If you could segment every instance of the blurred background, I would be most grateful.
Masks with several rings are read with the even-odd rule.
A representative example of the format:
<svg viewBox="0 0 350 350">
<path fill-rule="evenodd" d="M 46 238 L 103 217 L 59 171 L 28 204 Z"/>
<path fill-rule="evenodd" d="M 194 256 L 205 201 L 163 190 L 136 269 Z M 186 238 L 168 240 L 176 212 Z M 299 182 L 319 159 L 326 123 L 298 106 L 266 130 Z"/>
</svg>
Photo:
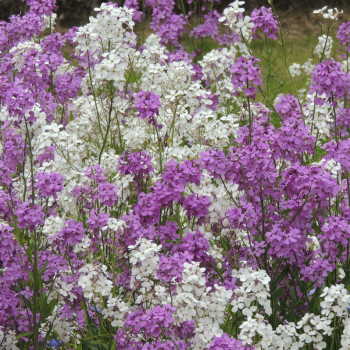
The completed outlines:
<svg viewBox="0 0 350 350">
<path fill-rule="evenodd" d="M 275 0 L 274 3 L 277 11 L 281 12 L 281 14 L 285 16 L 289 14 L 298 19 L 307 18 L 303 21 L 307 23 L 308 17 L 312 12 L 312 10 L 321 8 L 324 6 L 331 8 L 335 7 L 348 13 L 350 8 L 350 0 Z M 93 14 L 93 9 L 103 2 L 108 2 L 108 0 L 58 0 L 58 17 L 59 25 L 63 27 L 79 26 L 85 24 L 88 20 L 89 16 Z M 0 0 L 0 20 L 7 20 L 10 15 L 21 13 L 25 10 L 23 1 L 19 0 Z M 268 6 L 267 0 L 246 0 L 245 8 L 249 11 L 257 7 Z M 217 6 L 217 10 L 221 11 L 234 0 L 223 0 L 221 5 Z M 121 6 L 122 6 L 125 0 L 111 0 Z"/>
</svg>

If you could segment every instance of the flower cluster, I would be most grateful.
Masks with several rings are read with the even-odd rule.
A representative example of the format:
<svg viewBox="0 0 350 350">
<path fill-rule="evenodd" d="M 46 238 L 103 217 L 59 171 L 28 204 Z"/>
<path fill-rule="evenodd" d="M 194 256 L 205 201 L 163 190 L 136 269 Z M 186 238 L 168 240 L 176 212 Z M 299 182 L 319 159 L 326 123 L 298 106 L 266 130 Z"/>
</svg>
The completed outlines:
<svg viewBox="0 0 350 350">
<path fill-rule="evenodd" d="M 278 30 L 278 23 L 274 17 L 273 13 L 271 8 L 265 8 L 264 6 L 259 9 L 255 9 L 252 11 L 251 18 L 252 23 L 253 22 L 254 26 L 252 30 L 253 34 L 253 38 L 257 38 L 257 30 L 259 29 L 263 30 L 263 31 L 267 38 L 271 38 L 272 39 L 277 40 L 276 34 Z"/>
<path fill-rule="evenodd" d="M 262 87 L 262 80 L 260 67 L 257 65 L 260 61 L 259 59 L 253 56 L 251 56 L 247 59 L 243 57 L 239 57 L 236 62 L 231 68 L 232 78 L 232 83 L 236 91 L 239 89 L 241 89 L 247 97 L 254 99 L 258 91 L 258 87 Z"/>
<path fill-rule="evenodd" d="M 279 73 L 272 63 L 268 46 L 261 59 L 251 56 L 255 49 L 254 39 L 264 32 L 267 46 L 281 29 L 273 10 L 263 7 L 246 16 L 242 1 L 236 0 L 220 13 L 220 1 L 202 1 L 146 0 L 142 2 L 127 0 L 122 7 L 114 3 L 101 4 L 87 24 L 63 34 L 54 31 L 55 0 L 26 0 L 27 11 L 0 24 L 0 349 L 65 348 L 174 349 L 349 349 L 350 272 L 350 122 L 348 62 L 331 58 L 334 39 L 329 35 L 320 36 L 313 59 L 289 66 L 289 75 L 303 78 L 293 83 L 293 95 L 288 90 L 290 85 L 274 86 L 274 79 Z M 143 23 L 145 13 L 150 14 L 150 26 L 154 33 L 145 38 L 134 22 Z M 340 11 L 323 9 L 319 11 L 327 20 L 329 32 Z M 341 45 L 348 49 L 348 24 L 343 24 L 337 32 Z M 73 48 L 63 56 L 62 50 L 67 43 Z M 208 48 L 207 40 L 215 41 L 215 49 Z"/>
</svg>

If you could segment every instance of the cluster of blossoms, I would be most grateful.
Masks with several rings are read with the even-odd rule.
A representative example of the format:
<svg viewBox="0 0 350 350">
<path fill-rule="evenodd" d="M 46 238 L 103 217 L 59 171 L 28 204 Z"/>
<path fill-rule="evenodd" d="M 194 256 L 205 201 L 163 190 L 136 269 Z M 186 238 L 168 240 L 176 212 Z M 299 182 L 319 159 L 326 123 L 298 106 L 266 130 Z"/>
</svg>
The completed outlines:
<svg viewBox="0 0 350 350">
<path fill-rule="evenodd" d="M 278 30 L 278 23 L 274 17 L 273 13 L 271 8 L 265 8 L 264 6 L 259 9 L 255 9 L 252 11 L 251 18 L 252 23 L 253 22 L 254 26 L 252 30 L 253 34 L 253 38 L 257 38 L 257 35 L 256 31 L 259 29 L 263 30 L 267 38 L 271 38 L 272 39 L 277 40 L 276 34 Z"/>
<path fill-rule="evenodd" d="M 262 79 L 260 67 L 257 65 L 260 61 L 258 58 L 251 56 L 247 58 L 239 57 L 236 62 L 231 68 L 232 78 L 232 84 L 237 91 L 240 87 L 245 95 L 250 98 L 254 99 L 258 91 L 258 87 L 262 87 Z"/>
<path fill-rule="evenodd" d="M 269 81 L 263 83 L 261 60 L 252 55 L 250 43 L 263 33 L 267 43 L 277 38 L 278 22 L 272 9 L 263 7 L 246 17 L 242 1 L 235 1 L 219 14 L 219 1 L 201 0 L 202 22 L 193 28 L 191 17 L 198 15 L 198 2 L 165 0 L 126 1 L 123 7 L 112 3 L 102 4 L 87 24 L 63 34 L 53 32 L 55 0 L 26 0 L 27 12 L 0 23 L 0 349 L 79 349 L 101 347 L 124 349 L 242 349 L 348 349 L 350 344 L 349 297 L 350 193 L 350 143 L 349 72 L 347 63 L 331 59 L 333 40 L 330 36 L 321 36 L 315 49 L 316 59 L 290 67 L 290 75 L 304 74 L 307 79 L 306 89 L 295 93 L 271 97 Z M 143 40 L 134 34 L 134 24 L 144 19 L 145 9 L 152 13 L 150 24 L 153 33 Z M 349 22 L 339 26 L 337 37 L 346 51 L 349 45 Z M 217 49 L 202 53 L 196 45 L 207 37 L 217 42 Z M 183 45 L 186 30 L 194 40 L 194 52 L 186 52 Z M 338 10 L 319 11 L 330 23 L 339 16 Z M 72 48 L 69 58 L 63 56 L 62 49 L 68 43 Z M 219 23 L 224 22 L 227 30 L 222 32 Z"/>
<path fill-rule="evenodd" d="M 316 92 L 320 95 L 325 94 L 328 98 L 337 99 L 343 99 L 347 92 L 348 87 L 349 83 L 349 79 L 347 75 L 341 69 L 341 63 L 335 61 L 332 57 L 331 60 L 318 64 L 312 73 L 312 82 L 310 88 L 310 92 Z"/>
<path fill-rule="evenodd" d="M 346 51 L 350 52 L 350 22 L 346 22 L 341 24 L 340 23 L 339 29 L 336 36 L 339 40 L 340 44 L 341 45 L 345 47 Z"/>
</svg>

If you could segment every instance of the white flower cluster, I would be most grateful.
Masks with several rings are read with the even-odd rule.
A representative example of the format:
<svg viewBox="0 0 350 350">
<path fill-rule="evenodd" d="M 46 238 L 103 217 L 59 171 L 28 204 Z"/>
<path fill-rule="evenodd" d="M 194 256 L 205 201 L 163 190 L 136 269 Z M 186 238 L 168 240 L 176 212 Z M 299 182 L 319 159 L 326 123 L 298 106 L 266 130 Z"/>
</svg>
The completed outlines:
<svg viewBox="0 0 350 350">
<path fill-rule="evenodd" d="M 341 346 L 340 350 L 346 350 L 350 349 L 350 318 L 348 317 L 344 319 L 343 324 L 344 328 L 343 333 L 341 337 Z"/>
<path fill-rule="evenodd" d="M 242 35 L 245 40 L 250 41 L 251 39 L 251 32 L 254 25 L 251 21 L 250 16 L 242 16 L 245 10 L 242 6 L 246 3 L 243 1 L 236 0 L 232 3 L 223 11 L 223 16 L 218 20 L 226 25 L 233 31 L 240 35 Z"/>
<path fill-rule="evenodd" d="M 79 331 L 79 327 L 77 321 L 69 320 L 59 314 L 64 310 L 60 307 L 56 306 L 52 313 L 48 318 L 46 324 L 41 330 L 41 334 L 45 336 L 48 329 L 52 327 L 52 331 L 56 332 L 59 338 L 63 342 L 68 342 L 73 339 L 79 344 L 81 336 L 78 331 Z"/>
<path fill-rule="evenodd" d="M 319 96 L 315 93 L 311 94 L 307 94 L 307 99 L 305 103 L 302 107 L 303 108 L 303 112 L 306 118 L 306 123 L 309 124 L 312 135 L 317 136 L 318 140 L 322 140 L 326 137 L 330 137 L 330 129 L 333 118 L 332 117 L 332 109 L 331 104 L 327 102 L 325 94 Z M 323 102 L 322 106 L 318 103 L 317 103 L 316 99 Z"/>
<path fill-rule="evenodd" d="M 16 345 L 18 341 L 16 338 L 16 334 L 14 331 L 10 330 L 4 332 L 4 331 L 1 326 L 0 329 L 0 339 L 1 349 L 6 350 L 19 350 L 19 349 Z"/>
<path fill-rule="evenodd" d="M 99 303 L 102 296 L 109 296 L 113 287 L 112 281 L 108 278 L 107 273 L 107 267 L 104 265 L 96 266 L 91 264 L 87 264 L 78 270 L 79 275 L 78 284 L 82 289 L 85 298 L 89 300 L 93 300 L 96 305 L 100 305 Z"/>
<path fill-rule="evenodd" d="M 144 238 L 140 238 L 135 245 L 127 247 L 130 251 L 130 262 L 132 265 L 132 276 L 130 284 L 132 288 L 137 288 L 137 289 L 145 292 L 151 288 L 153 284 L 151 277 L 155 277 L 157 267 L 158 267 L 159 258 L 158 254 L 162 246 L 156 244 L 151 241 Z"/>
<path fill-rule="evenodd" d="M 253 345 L 253 340 L 257 335 L 261 340 L 254 344 L 254 349 L 273 349 L 273 340 L 274 332 L 272 326 L 265 320 L 263 316 L 258 314 L 253 318 L 250 317 L 239 326 L 241 330 L 238 339 L 245 345 Z"/>
<path fill-rule="evenodd" d="M 331 9 L 327 9 L 327 6 L 324 6 L 323 8 L 316 10 L 313 11 L 314 15 L 315 14 L 321 15 L 324 19 L 336 20 L 339 16 L 339 15 L 343 13 L 342 9 L 340 12 L 337 8 Z"/>
<path fill-rule="evenodd" d="M 322 294 L 319 296 L 324 299 L 320 304 L 322 309 L 321 314 L 326 316 L 331 319 L 335 316 L 342 318 L 343 317 L 348 317 L 348 310 L 350 303 L 350 296 L 347 290 L 343 284 L 337 284 L 330 287 L 325 287 Z"/>
<path fill-rule="evenodd" d="M 303 346 L 312 343 L 315 350 L 316 349 L 325 349 L 327 345 L 324 341 L 322 336 L 326 335 L 330 336 L 333 332 L 333 328 L 329 325 L 333 322 L 331 320 L 317 315 L 306 313 L 302 319 L 297 323 L 297 329 L 301 329 L 302 331 L 298 336 L 300 345 Z"/>
<path fill-rule="evenodd" d="M 205 268 L 201 268 L 198 262 L 191 263 L 184 263 L 184 269 L 182 275 L 182 282 L 178 283 L 176 287 L 176 294 L 171 297 L 172 305 L 177 308 L 174 315 L 176 324 L 191 320 L 195 320 L 196 325 L 195 332 L 195 336 L 192 342 L 192 347 L 199 350 L 206 349 L 208 345 L 212 340 L 213 336 L 219 336 L 223 333 L 219 325 L 224 321 L 226 309 L 233 292 L 217 285 L 214 285 L 214 290 L 210 287 L 206 287 L 206 280 L 204 276 Z"/>
<path fill-rule="evenodd" d="M 102 4 L 100 8 L 95 9 L 98 13 L 96 17 L 89 17 L 90 22 L 84 26 L 80 27 L 75 38 L 76 45 L 75 49 L 76 53 L 86 53 L 92 50 L 94 58 L 98 58 L 104 52 L 108 52 L 120 46 L 120 43 L 135 44 L 135 36 L 132 30 L 134 23 L 132 20 L 133 10 L 125 7 L 117 7 L 112 4 Z"/>
<path fill-rule="evenodd" d="M 111 322 L 111 326 L 114 327 L 123 327 L 124 323 L 123 323 L 125 316 L 130 310 L 129 306 L 121 299 L 114 297 L 111 295 L 109 295 L 107 300 L 107 304 L 106 308 L 102 310 L 102 312 L 104 319 L 108 318 Z"/>
<path fill-rule="evenodd" d="M 328 59 L 330 58 L 333 45 L 334 42 L 331 36 L 324 34 L 318 37 L 318 43 L 315 48 L 314 51 L 315 54 L 321 58 Z"/>
<path fill-rule="evenodd" d="M 270 289 L 269 282 L 270 284 L 270 278 L 264 270 L 254 270 L 250 267 L 248 268 L 240 268 L 242 269 L 232 271 L 232 276 L 236 278 L 241 282 L 241 286 L 234 290 L 234 297 L 231 303 L 233 312 L 237 312 L 238 310 L 242 310 L 243 315 L 250 318 L 259 311 L 257 306 L 256 302 L 262 306 L 264 311 L 267 315 L 271 315 L 272 311 L 271 307 L 271 303 L 269 299 L 270 295 L 269 291 Z"/>
</svg>

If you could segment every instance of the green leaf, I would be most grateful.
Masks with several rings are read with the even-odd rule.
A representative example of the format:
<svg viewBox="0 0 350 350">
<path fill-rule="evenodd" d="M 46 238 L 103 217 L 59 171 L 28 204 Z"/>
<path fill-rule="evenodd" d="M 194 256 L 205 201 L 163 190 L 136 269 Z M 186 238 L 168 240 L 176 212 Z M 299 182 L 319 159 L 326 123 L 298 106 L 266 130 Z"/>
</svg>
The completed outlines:
<svg viewBox="0 0 350 350">
<path fill-rule="evenodd" d="M 279 275 L 278 275 L 276 279 L 274 279 L 270 286 L 271 293 L 275 290 L 278 285 L 288 273 L 289 271 L 289 267 L 287 264 L 282 270 Z"/>
<path fill-rule="evenodd" d="M 19 334 L 16 338 L 16 340 L 18 340 L 25 337 L 30 337 L 35 333 L 31 331 L 29 332 L 24 332 Z"/>
<path fill-rule="evenodd" d="M 342 283 L 347 287 L 350 283 L 350 270 L 345 270 L 345 276 L 342 280 Z"/>
<path fill-rule="evenodd" d="M 320 293 L 321 295 L 321 288 L 317 288 L 313 295 L 312 296 L 310 303 L 309 301 L 308 312 L 310 312 L 315 313 L 315 314 L 319 312 L 319 302 L 318 304 Z"/>
</svg>

